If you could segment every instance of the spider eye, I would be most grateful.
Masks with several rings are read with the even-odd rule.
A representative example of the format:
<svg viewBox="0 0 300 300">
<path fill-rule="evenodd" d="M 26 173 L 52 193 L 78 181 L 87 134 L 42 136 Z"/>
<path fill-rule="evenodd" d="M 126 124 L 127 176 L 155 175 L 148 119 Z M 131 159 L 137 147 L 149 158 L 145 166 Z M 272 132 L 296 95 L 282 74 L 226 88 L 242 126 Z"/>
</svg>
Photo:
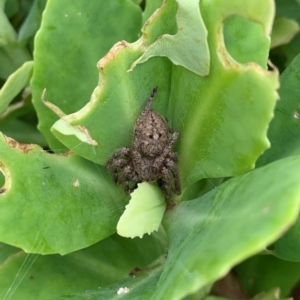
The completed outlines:
<svg viewBox="0 0 300 300">
<path fill-rule="evenodd" d="M 148 136 L 152 139 L 153 137 L 152 133 L 151 135 Z"/>
</svg>

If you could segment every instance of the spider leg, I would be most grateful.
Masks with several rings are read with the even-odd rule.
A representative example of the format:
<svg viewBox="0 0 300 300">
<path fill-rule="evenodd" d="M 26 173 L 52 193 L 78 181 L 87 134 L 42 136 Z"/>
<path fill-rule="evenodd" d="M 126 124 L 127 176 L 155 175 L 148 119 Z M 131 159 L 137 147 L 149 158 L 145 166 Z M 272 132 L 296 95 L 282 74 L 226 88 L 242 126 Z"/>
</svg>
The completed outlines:
<svg viewBox="0 0 300 300">
<path fill-rule="evenodd" d="M 134 171 L 133 166 L 128 164 L 124 169 L 122 174 L 120 178 L 120 182 L 121 182 L 126 193 L 129 194 L 134 190 L 136 186 L 130 186 L 130 181 L 137 181 L 138 178 L 137 177 Z"/>
<path fill-rule="evenodd" d="M 113 153 L 106 163 L 105 166 L 105 167 L 109 169 L 114 165 L 114 161 L 120 157 L 120 156 L 124 155 L 126 157 L 130 157 L 131 155 L 131 149 L 127 147 L 124 147 L 117 150 L 117 151 Z"/>
<path fill-rule="evenodd" d="M 170 199 L 172 195 L 171 177 L 170 176 L 169 171 L 167 167 L 163 166 L 161 170 L 162 176 L 162 178 L 160 182 L 160 187 L 163 191 L 167 199 Z"/>
<path fill-rule="evenodd" d="M 153 166 L 156 169 L 160 169 L 160 168 L 167 156 L 169 156 L 172 152 L 172 148 L 175 143 L 177 140 L 179 136 L 179 133 L 175 131 L 176 132 L 173 132 L 171 139 L 167 147 L 166 147 L 161 155 L 155 159 Z"/>
<path fill-rule="evenodd" d="M 136 170 L 139 170 L 141 165 L 142 165 L 143 162 L 141 154 L 137 151 L 136 150 L 132 150 L 132 158 L 133 164 Z"/>
<path fill-rule="evenodd" d="M 118 159 L 116 159 L 113 164 L 109 168 L 113 174 L 113 179 L 116 184 L 118 184 L 120 183 L 119 174 L 119 170 L 123 168 L 127 165 L 128 165 L 128 160 L 120 158 Z"/>
<path fill-rule="evenodd" d="M 181 186 L 179 176 L 179 174 L 176 162 L 173 157 L 171 157 L 166 159 L 165 164 L 168 170 L 169 169 L 171 172 L 173 177 L 174 183 L 174 190 L 173 188 L 174 193 L 178 195 L 181 194 Z M 173 153 L 171 154 L 175 154 L 175 155 L 177 154 Z M 177 155 L 176 158 L 177 160 Z"/>
</svg>

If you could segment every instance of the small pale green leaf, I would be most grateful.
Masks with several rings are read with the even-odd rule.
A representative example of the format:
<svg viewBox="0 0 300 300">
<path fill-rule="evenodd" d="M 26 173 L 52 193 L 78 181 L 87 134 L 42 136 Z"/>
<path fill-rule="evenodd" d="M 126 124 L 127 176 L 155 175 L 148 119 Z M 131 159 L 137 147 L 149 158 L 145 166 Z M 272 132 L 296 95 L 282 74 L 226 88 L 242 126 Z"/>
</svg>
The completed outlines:
<svg viewBox="0 0 300 300">
<path fill-rule="evenodd" d="M 119 221 L 117 225 L 117 233 L 122 236 L 131 238 L 138 237 L 142 238 L 142 236 L 146 233 L 150 234 L 154 231 L 158 230 L 160 225 L 166 208 L 166 204 L 164 196 L 158 186 L 145 182 L 144 183 L 138 184 L 138 188 L 131 194 L 131 199 Z"/>
<path fill-rule="evenodd" d="M 299 25 L 296 21 L 281 17 L 283 18 L 277 18 L 274 23 L 271 38 L 271 48 L 277 47 L 281 45 L 289 43 L 293 38 L 300 30 L 300 26 Z"/>
<path fill-rule="evenodd" d="M 56 122 L 54 126 L 50 129 L 57 134 L 57 136 L 62 135 L 67 135 L 74 136 L 74 143 L 78 144 L 78 140 L 81 143 L 86 143 L 94 146 L 97 145 L 97 142 L 93 140 L 92 139 L 89 134 L 87 130 L 83 127 L 77 126 L 79 127 L 74 127 L 69 124 L 62 119 L 60 119 L 60 120 Z M 74 148 L 77 145 L 73 145 Z M 90 149 L 92 148 L 87 148 Z"/>
<path fill-rule="evenodd" d="M 266 166 L 227 181 L 210 192 L 196 200 L 183 202 L 172 210 L 168 211 L 163 223 L 168 234 L 170 242 L 167 260 L 160 278 L 151 300 L 170 299 L 179 299 L 224 276 L 234 265 L 248 257 L 262 250 L 269 244 L 278 238 L 297 218 L 300 205 L 300 156 L 294 156 L 273 163 Z"/>
<path fill-rule="evenodd" d="M 123 190 L 113 184 L 105 169 L 71 153 L 66 153 L 62 155 L 57 155 L 46 153 L 39 147 L 35 145 L 20 144 L 10 138 L 0 135 L 0 161 L 1 170 L 5 177 L 5 184 L 0 195 L 0 241 L 22 248 L 27 252 L 44 254 L 53 253 L 65 254 L 91 245 L 115 232 L 117 222 L 122 213 L 127 198 Z"/>
<path fill-rule="evenodd" d="M 137 64 L 142 63 L 155 56 L 167 56 L 173 63 L 173 64 L 182 66 L 195 73 L 202 76 L 206 76 L 209 74 L 210 58 L 209 50 L 207 42 L 207 31 L 199 10 L 199 0 L 176 0 L 178 7 L 176 15 L 177 28 L 178 32 L 174 35 L 165 34 L 147 48 L 141 57 L 132 64 L 131 70 L 135 68 Z"/>
<path fill-rule="evenodd" d="M 9 104 L 22 90 L 28 84 L 31 77 L 33 67 L 33 63 L 32 61 L 24 63 L 18 70 L 17 70 L 11 75 L 10 75 L 0 91 L 0 113 L 3 113 L 7 108 Z"/>
</svg>

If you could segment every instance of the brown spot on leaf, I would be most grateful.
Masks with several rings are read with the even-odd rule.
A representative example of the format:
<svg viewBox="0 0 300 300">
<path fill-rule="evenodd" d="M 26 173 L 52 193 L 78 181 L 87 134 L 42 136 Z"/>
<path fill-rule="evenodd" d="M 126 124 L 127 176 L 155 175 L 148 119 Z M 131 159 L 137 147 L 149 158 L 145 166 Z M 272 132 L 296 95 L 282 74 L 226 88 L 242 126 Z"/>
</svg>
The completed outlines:
<svg viewBox="0 0 300 300">
<path fill-rule="evenodd" d="M 115 58 L 118 53 L 119 52 L 124 49 L 128 47 L 128 43 L 125 41 L 121 41 L 117 43 L 116 43 L 106 55 L 101 59 L 100 60 L 97 64 L 98 69 L 103 70 L 104 67 L 111 61 Z"/>
<path fill-rule="evenodd" d="M 88 129 L 83 126 L 79 125 L 78 126 L 74 126 L 77 128 L 83 132 L 84 132 L 88 139 L 90 144 L 96 146 L 99 144 L 94 140 L 92 138 L 89 131 L 88 130 Z"/>
<path fill-rule="evenodd" d="M 34 145 L 32 144 L 24 144 L 20 143 L 9 137 L 5 136 L 6 141 L 11 147 L 16 148 L 16 149 L 25 153 L 29 152 L 29 151 L 34 149 Z"/>
<path fill-rule="evenodd" d="M 142 271 L 143 270 L 137 267 L 133 269 L 132 269 L 129 274 L 130 276 L 134 276 Z"/>
<path fill-rule="evenodd" d="M 0 188 L 0 194 L 4 193 L 6 190 L 5 188 Z"/>
</svg>

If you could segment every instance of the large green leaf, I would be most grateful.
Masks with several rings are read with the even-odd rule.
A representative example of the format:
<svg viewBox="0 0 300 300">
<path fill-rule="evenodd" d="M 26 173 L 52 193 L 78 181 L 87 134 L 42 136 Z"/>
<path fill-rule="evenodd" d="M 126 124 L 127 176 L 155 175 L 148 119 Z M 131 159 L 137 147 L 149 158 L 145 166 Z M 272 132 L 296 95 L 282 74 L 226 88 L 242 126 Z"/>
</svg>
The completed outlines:
<svg viewBox="0 0 300 300">
<path fill-rule="evenodd" d="M 44 152 L 39 146 L 19 144 L 15 141 L 1 134 L 0 141 L 0 161 L 1 170 L 5 176 L 5 184 L 1 191 L 0 198 L 0 241 L 22 248 L 27 252 L 44 254 L 51 253 L 57 253 L 64 254 L 90 245 L 114 233 L 118 219 L 122 213 L 127 198 L 121 189 L 114 186 L 103 167 L 98 166 L 71 153 L 66 153 L 62 155 L 55 155 Z"/>
<path fill-rule="evenodd" d="M 77 113 L 64 117 L 54 124 L 52 131 L 60 141 L 79 155 L 98 163 L 104 164 L 113 151 L 123 146 L 130 146 L 134 124 L 146 101 L 153 87 L 157 85 L 160 89 L 152 107 L 168 118 L 171 127 L 179 131 L 180 135 L 177 147 L 181 177 L 183 187 L 206 177 L 210 178 L 236 175 L 253 168 L 257 158 L 269 145 L 266 134 L 277 97 L 276 92 L 278 85 L 276 72 L 265 71 L 270 40 L 269 35 L 274 14 L 274 1 L 246 1 L 242 3 L 238 1 L 223 2 L 218 0 L 208 1 L 202 0 L 200 6 L 205 25 L 209 31 L 208 40 L 211 58 L 211 70 L 209 76 L 201 77 L 181 66 L 174 66 L 166 58 L 154 57 L 142 64 L 138 64 L 131 72 L 127 72 L 135 61 L 143 54 L 147 45 L 151 45 L 165 33 L 173 34 L 176 29 L 175 14 L 182 15 L 184 11 L 193 1 L 186 1 L 177 7 L 175 0 L 168 0 L 149 20 L 143 29 L 143 35 L 140 40 L 133 44 L 122 42 L 115 45 L 111 50 L 98 64 L 100 72 L 100 81 L 92 96 L 91 101 Z M 252 39 L 251 48 L 256 51 L 247 51 L 249 42 L 239 44 L 234 56 L 245 64 L 238 63 L 227 53 L 223 38 L 223 24 L 227 15 L 238 14 L 259 23 L 261 35 Z M 247 28 L 251 38 L 259 32 L 257 25 L 237 18 L 232 22 L 237 26 L 243 23 L 243 28 Z M 236 43 L 236 38 L 225 38 L 227 47 L 233 49 L 232 43 Z M 237 31 L 225 30 L 225 34 L 232 34 L 238 38 Z M 192 23 L 189 28 L 200 28 L 198 23 Z M 199 55 L 198 59 L 202 61 L 206 56 Z M 247 58 L 244 52 L 250 54 Z"/>
<path fill-rule="evenodd" d="M 183 202 L 173 210 L 168 211 L 164 224 L 170 240 L 168 257 L 152 299 L 180 299 L 184 296 L 199 289 L 225 275 L 231 267 L 244 259 L 263 249 L 270 243 L 280 236 L 284 230 L 294 222 L 298 214 L 300 203 L 300 186 L 299 182 L 300 176 L 298 170 L 300 166 L 300 156 L 282 160 L 232 179 L 196 200 Z"/>
<path fill-rule="evenodd" d="M 164 225 L 169 237 L 170 244 L 167 258 L 160 276 L 156 271 L 151 272 L 144 281 L 130 281 L 120 282 L 119 286 L 129 288 L 128 293 L 124 294 L 122 299 L 169 299 L 176 300 L 193 293 L 222 277 L 237 263 L 266 248 L 266 246 L 275 240 L 294 222 L 297 217 L 300 205 L 300 172 L 300 156 L 293 156 L 229 180 L 205 195 L 195 200 L 182 202 L 173 209 L 167 212 Z M 67 297 L 73 299 L 102 299 L 103 291 L 91 291 Z M 115 299 L 116 286 L 107 287 L 105 299 Z"/>
<path fill-rule="evenodd" d="M 39 117 L 39 128 L 45 136 L 51 147 L 56 151 L 64 148 L 48 130 L 58 118 L 53 112 L 41 102 L 42 91 L 46 88 L 49 100 L 60 107 L 66 113 L 74 113 L 88 102 L 91 93 L 97 83 L 98 77 L 96 66 L 97 61 L 104 55 L 115 42 L 124 39 L 131 41 L 136 39 L 141 26 L 142 17 L 140 9 L 130 0 L 121 1 L 117 0 L 106 1 L 106 0 L 93 1 L 71 0 L 61 1 L 49 0 L 43 15 L 43 22 L 35 40 L 34 63 L 34 71 L 31 84 L 33 96 L 33 101 Z"/>
<path fill-rule="evenodd" d="M 102 288 L 126 277 L 131 272 L 144 268 L 164 252 L 164 245 L 159 242 L 155 236 L 148 236 L 142 239 L 125 239 L 115 235 L 92 246 L 82 250 L 74 252 L 65 256 L 55 255 L 45 255 L 27 254 L 19 249 L 3 245 L 0 248 L 0 258 L 3 253 L 6 257 L 0 267 L 0 299 L 6 299 L 23 300 L 44 299 L 61 295 L 67 293 L 72 293 L 88 289 L 95 289 Z"/>
</svg>

